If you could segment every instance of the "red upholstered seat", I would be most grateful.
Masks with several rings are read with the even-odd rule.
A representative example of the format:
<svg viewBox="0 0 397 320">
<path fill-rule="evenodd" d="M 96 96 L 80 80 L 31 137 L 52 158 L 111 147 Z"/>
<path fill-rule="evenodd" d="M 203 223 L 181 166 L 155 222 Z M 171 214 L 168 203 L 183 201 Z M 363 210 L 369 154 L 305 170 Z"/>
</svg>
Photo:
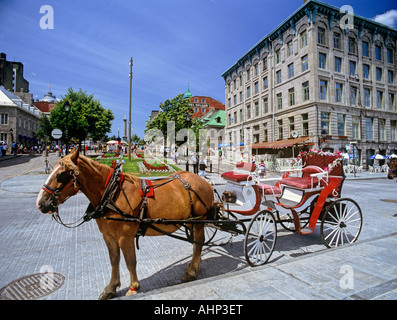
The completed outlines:
<svg viewBox="0 0 397 320">
<path fill-rule="evenodd" d="M 281 181 L 281 185 L 282 184 L 301 189 L 309 189 L 313 187 L 317 187 L 319 180 L 319 179 L 314 177 L 312 178 L 307 178 L 309 177 L 304 178 L 298 177 L 291 177 L 284 179 Z M 320 180 L 320 186 L 322 187 L 326 186 L 326 182 L 324 180 Z"/>
<path fill-rule="evenodd" d="M 221 177 L 227 180 L 237 182 L 243 182 L 248 180 L 252 180 L 252 176 L 251 176 L 248 174 L 243 174 L 230 171 L 231 172 L 226 172 L 221 174 Z"/>
<path fill-rule="evenodd" d="M 267 195 L 280 194 L 281 194 L 281 190 L 278 186 L 274 186 L 261 183 L 260 182 L 259 187 L 263 192 L 263 194 Z"/>
</svg>

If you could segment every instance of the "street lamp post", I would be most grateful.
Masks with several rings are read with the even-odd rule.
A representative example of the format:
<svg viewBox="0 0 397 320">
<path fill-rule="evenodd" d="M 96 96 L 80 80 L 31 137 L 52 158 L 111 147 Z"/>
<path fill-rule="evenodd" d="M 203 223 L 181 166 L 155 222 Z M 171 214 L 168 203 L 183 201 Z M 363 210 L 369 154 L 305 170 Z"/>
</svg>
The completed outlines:
<svg viewBox="0 0 397 320">
<path fill-rule="evenodd" d="M 129 161 L 131 161 L 131 105 L 132 87 L 132 79 L 133 75 L 132 71 L 133 61 L 132 57 L 131 57 L 129 65 L 130 67 L 130 71 L 129 76 L 130 80 L 130 84 L 129 103 L 129 122 L 128 124 L 129 128 L 128 137 L 128 153 Z"/>
<path fill-rule="evenodd" d="M 69 113 L 71 106 L 69 101 L 67 99 L 64 105 L 66 113 L 66 126 L 65 130 L 66 144 L 66 149 L 65 153 L 67 156 L 68 152 L 69 145 L 68 142 L 68 121 Z"/>
<path fill-rule="evenodd" d="M 190 114 L 187 112 L 184 114 L 184 118 L 186 122 L 187 128 L 187 145 L 186 158 L 187 156 L 186 163 L 186 171 L 189 171 L 189 138 L 189 125 L 191 118 Z"/>
</svg>

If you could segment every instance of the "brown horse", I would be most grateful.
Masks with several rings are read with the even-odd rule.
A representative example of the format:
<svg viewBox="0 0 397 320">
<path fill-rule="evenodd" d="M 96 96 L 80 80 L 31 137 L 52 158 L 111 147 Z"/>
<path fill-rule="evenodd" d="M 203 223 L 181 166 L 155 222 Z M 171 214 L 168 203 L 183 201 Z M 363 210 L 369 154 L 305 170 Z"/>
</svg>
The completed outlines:
<svg viewBox="0 0 397 320">
<path fill-rule="evenodd" d="M 119 182 L 118 188 L 112 196 L 114 206 L 118 210 L 112 210 L 106 207 L 102 210 L 101 215 L 95 218 L 108 248 L 112 269 L 110 282 L 99 297 L 101 299 L 109 299 L 115 296 L 116 290 L 120 285 L 119 263 L 120 259 L 120 248 L 123 253 L 130 275 L 130 284 L 127 295 L 135 294 L 139 288 L 139 284 L 136 271 L 136 257 L 134 240 L 140 223 L 111 220 L 113 218 L 122 218 L 121 211 L 135 217 L 139 217 L 143 199 L 140 192 L 140 179 L 124 173 L 123 180 Z M 112 168 L 82 156 L 77 150 L 59 161 L 48 178 L 38 196 L 36 205 L 42 213 L 56 213 L 58 206 L 80 190 L 85 194 L 93 208 L 99 207 L 107 184 L 112 173 Z M 183 220 L 195 217 L 204 220 L 214 201 L 212 186 L 202 178 L 189 172 L 179 172 L 171 177 L 179 177 L 180 178 L 158 180 L 153 183 L 154 196 L 147 198 L 146 213 L 146 219 L 156 219 Z M 204 243 L 204 224 L 191 224 L 193 229 L 193 254 L 192 259 L 182 279 L 184 281 L 195 280 L 199 271 L 201 260 L 202 243 Z M 177 230 L 177 226 L 156 223 L 152 225 L 163 231 L 171 233 Z M 164 235 L 164 234 L 148 227 L 145 235 L 150 236 Z"/>
<path fill-rule="evenodd" d="M 392 179 L 396 177 L 397 175 L 397 158 L 391 158 L 389 162 L 388 163 L 388 168 L 389 166 L 388 173 L 388 179 Z"/>
</svg>

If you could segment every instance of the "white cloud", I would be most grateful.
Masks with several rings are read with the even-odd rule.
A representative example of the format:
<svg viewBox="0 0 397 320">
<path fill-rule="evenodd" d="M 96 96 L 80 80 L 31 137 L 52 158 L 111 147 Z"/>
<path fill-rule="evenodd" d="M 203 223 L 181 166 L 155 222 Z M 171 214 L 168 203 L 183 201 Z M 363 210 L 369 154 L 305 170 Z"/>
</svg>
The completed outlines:
<svg viewBox="0 0 397 320">
<path fill-rule="evenodd" d="M 393 9 L 382 14 L 376 15 L 374 18 L 375 21 L 392 27 L 395 28 L 397 24 L 397 10 Z"/>
</svg>

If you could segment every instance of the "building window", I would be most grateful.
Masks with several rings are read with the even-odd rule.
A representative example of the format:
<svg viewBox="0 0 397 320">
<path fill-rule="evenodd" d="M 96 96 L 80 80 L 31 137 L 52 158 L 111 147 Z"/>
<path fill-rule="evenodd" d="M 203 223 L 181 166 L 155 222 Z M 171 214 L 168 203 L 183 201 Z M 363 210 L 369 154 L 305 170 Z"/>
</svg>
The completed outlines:
<svg viewBox="0 0 397 320">
<path fill-rule="evenodd" d="M 380 119 L 379 117 L 378 124 L 378 134 L 379 140 L 383 140 L 382 141 L 386 140 L 386 128 L 385 124 L 386 120 L 384 119 Z"/>
<path fill-rule="evenodd" d="M 334 48 L 339 49 L 341 49 L 341 37 L 340 33 L 334 33 Z"/>
<path fill-rule="evenodd" d="M 277 97 L 277 109 L 280 110 L 282 109 L 282 93 L 278 93 L 276 97 Z"/>
<path fill-rule="evenodd" d="M 279 84 L 281 83 L 281 70 L 280 70 L 276 72 L 276 83 Z"/>
<path fill-rule="evenodd" d="M 228 125 L 230 126 L 232 123 L 231 115 L 229 112 L 228 117 Z"/>
<path fill-rule="evenodd" d="M 3 133 L 0 133 L 0 141 L 8 142 L 7 141 L 7 134 Z"/>
<path fill-rule="evenodd" d="M 292 62 L 289 66 L 288 64 L 288 77 L 290 78 L 294 77 L 294 65 Z"/>
<path fill-rule="evenodd" d="M 377 81 L 381 82 L 382 80 L 382 69 L 377 67 L 376 70 L 376 81 Z"/>
<path fill-rule="evenodd" d="M 238 122 L 237 115 L 237 111 L 234 112 L 233 122 L 236 124 Z"/>
<path fill-rule="evenodd" d="M 344 114 L 337 114 L 337 122 L 338 136 L 346 136 L 346 118 Z"/>
<path fill-rule="evenodd" d="M 247 114 L 246 112 L 247 116 L 247 120 L 251 118 L 251 106 L 249 105 L 248 104 L 246 108 Z"/>
<path fill-rule="evenodd" d="M 350 90 L 350 104 L 352 105 L 356 105 L 357 103 L 356 98 L 357 100 L 357 88 L 355 87 L 351 87 Z"/>
<path fill-rule="evenodd" d="M 259 102 L 255 102 L 255 117 L 259 117 Z"/>
<path fill-rule="evenodd" d="M 1 113 L 0 116 L 0 124 L 3 125 L 7 125 L 8 123 L 8 114 L 6 113 Z M 7 142 L 6 139 L 5 142 Z"/>
<path fill-rule="evenodd" d="M 363 40 L 362 45 L 362 55 L 366 57 L 369 57 L 369 49 L 368 49 L 369 47 L 368 42 L 364 42 Z"/>
<path fill-rule="evenodd" d="M 319 27 L 318 30 L 318 44 L 320 44 L 324 45 L 325 43 L 325 31 L 324 29 Z"/>
<path fill-rule="evenodd" d="M 335 72 L 341 72 L 342 60 L 340 57 L 335 57 L 334 61 L 335 67 Z"/>
<path fill-rule="evenodd" d="M 303 96 L 303 101 L 306 101 L 310 99 L 309 90 L 309 83 L 308 81 L 302 84 Z"/>
<path fill-rule="evenodd" d="M 243 110 L 244 109 L 241 109 L 239 110 L 240 114 L 240 122 L 243 122 L 244 121 Z"/>
<path fill-rule="evenodd" d="M 281 54 L 280 50 L 277 50 L 275 54 L 276 64 L 277 64 L 281 62 Z"/>
<path fill-rule="evenodd" d="M 303 48 L 307 46 L 307 35 L 306 30 L 304 31 L 300 34 L 300 48 Z"/>
<path fill-rule="evenodd" d="M 324 69 L 326 69 L 326 54 L 322 53 L 319 53 L 319 68 Z"/>
<path fill-rule="evenodd" d="M 350 61 L 349 64 L 350 76 L 354 76 L 352 77 L 356 76 L 356 62 L 354 61 Z"/>
<path fill-rule="evenodd" d="M 267 114 L 269 112 L 268 103 L 268 99 L 267 97 L 263 99 L 264 113 L 265 114 Z"/>
<path fill-rule="evenodd" d="M 360 118 L 355 116 L 353 116 L 352 119 L 352 138 L 355 139 L 361 139 L 360 132 Z"/>
<path fill-rule="evenodd" d="M 330 125 L 329 127 L 330 121 L 330 114 L 326 112 L 321 112 L 321 134 L 324 134 L 329 135 L 330 133 Z"/>
<path fill-rule="evenodd" d="M 391 111 L 395 111 L 395 94 L 393 93 L 389 93 L 389 110 Z"/>
<path fill-rule="evenodd" d="M 370 108 L 371 106 L 371 93 L 370 89 L 364 88 L 364 103 L 365 107 Z"/>
<path fill-rule="evenodd" d="M 366 140 L 373 140 L 373 119 L 371 118 L 367 118 L 365 119 L 366 131 Z"/>
<path fill-rule="evenodd" d="M 247 70 L 247 81 L 251 80 L 251 75 L 250 71 L 252 70 L 248 69 L 250 70 Z"/>
<path fill-rule="evenodd" d="M 254 86 L 255 94 L 258 94 L 259 92 L 259 86 L 258 82 L 255 82 Z"/>
<path fill-rule="evenodd" d="M 342 103 L 343 101 L 343 85 L 339 83 L 337 83 L 335 84 L 336 88 L 336 102 Z"/>
<path fill-rule="evenodd" d="M 393 50 L 391 49 L 387 49 L 387 62 L 389 63 L 393 63 L 394 59 L 393 58 Z"/>
<path fill-rule="evenodd" d="M 363 64 L 363 78 L 365 79 L 369 79 L 369 67 L 370 69 L 369 65 L 365 64 Z"/>
<path fill-rule="evenodd" d="M 302 136 L 308 136 L 309 134 L 309 123 L 308 114 L 306 113 L 301 115 L 302 134 Z"/>
<path fill-rule="evenodd" d="M 278 133 L 277 138 L 279 139 L 283 139 L 283 121 L 281 120 L 277 120 L 277 135 Z"/>
<path fill-rule="evenodd" d="M 349 53 L 357 54 L 355 53 L 357 53 L 356 46 L 356 42 L 354 38 L 350 37 L 349 37 L 348 41 Z"/>
<path fill-rule="evenodd" d="M 250 98 L 251 96 L 251 90 L 249 85 L 247 88 L 247 98 Z"/>
<path fill-rule="evenodd" d="M 243 100 L 243 93 L 244 92 L 240 91 L 239 96 L 240 98 L 239 99 L 241 103 Z"/>
<path fill-rule="evenodd" d="M 237 95 L 234 95 L 233 97 L 234 105 L 238 104 L 237 103 Z"/>
<path fill-rule="evenodd" d="M 327 81 L 321 80 L 320 81 L 320 100 L 327 100 Z"/>
<path fill-rule="evenodd" d="M 268 134 L 267 123 L 264 123 L 263 126 L 263 141 L 266 142 L 268 141 Z"/>
<path fill-rule="evenodd" d="M 268 89 L 268 77 L 265 77 L 263 80 L 263 89 Z"/>
<path fill-rule="evenodd" d="M 257 63 L 254 67 L 254 76 L 257 76 L 259 72 L 258 69 L 259 71 L 258 65 Z"/>
<path fill-rule="evenodd" d="M 289 106 L 293 106 L 295 103 L 295 97 L 294 88 L 291 88 L 290 90 L 289 88 L 288 95 Z"/>
<path fill-rule="evenodd" d="M 377 108 L 383 109 L 383 92 L 381 91 L 377 91 Z"/>
<path fill-rule="evenodd" d="M 376 45 L 375 48 L 375 56 L 376 60 L 382 60 L 382 51 L 381 46 Z"/>
<path fill-rule="evenodd" d="M 228 98 L 228 108 L 231 108 L 231 98 Z M 195 112 L 197 112 L 196 110 Z"/>
<path fill-rule="evenodd" d="M 301 59 L 302 61 L 302 72 L 306 71 L 307 69 L 308 71 L 308 55 L 306 55 Z"/>
<path fill-rule="evenodd" d="M 392 141 L 396 141 L 397 139 L 397 122 L 396 120 L 392 120 L 390 121 L 391 129 L 391 139 Z"/>
<path fill-rule="evenodd" d="M 289 122 L 288 126 L 289 130 L 288 134 L 290 138 L 292 131 L 296 130 L 295 129 L 294 124 L 294 117 L 292 116 L 293 117 L 288 117 L 288 122 Z"/>
<path fill-rule="evenodd" d="M 389 70 L 388 71 L 388 82 L 389 84 L 393 84 L 394 80 L 394 75 L 393 71 Z"/>
<path fill-rule="evenodd" d="M 268 67 L 267 64 L 267 58 L 264 58 L 263 61 L 263 71 L 266 71 Z"/>
<path fill-rule="evenodd" d="M 288 57 L 293 55 L 293 43 L 291 40 L 287 45 L 287 55 Z"/>
</svg>

